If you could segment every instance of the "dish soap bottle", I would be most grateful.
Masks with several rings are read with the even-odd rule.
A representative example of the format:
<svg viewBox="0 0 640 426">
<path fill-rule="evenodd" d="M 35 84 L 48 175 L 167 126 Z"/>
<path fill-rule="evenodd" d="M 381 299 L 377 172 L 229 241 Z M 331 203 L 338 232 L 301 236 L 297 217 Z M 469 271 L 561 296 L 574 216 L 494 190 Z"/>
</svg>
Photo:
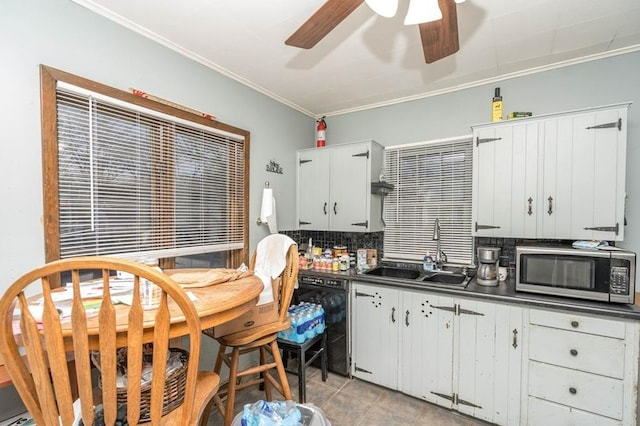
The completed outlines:
<svg viewBox="0 0 640 426">
<path fill-rule="evenodd" d="M 431 256 L 429 251 L 428 250 L 425 256 L 424 255 L 423 264 L 423 269 L 426 271 L 433 271 L 434 269 L 434 264 L 432 256 Z"/>
<path fill-rule="evenodd" d="M 503 109 L 503 103 L 502 98 L 500 94 L 500 87 L 495 88 L 494 96 L 492 102 L 492 122 L 502 121 Z"/>
</svg>

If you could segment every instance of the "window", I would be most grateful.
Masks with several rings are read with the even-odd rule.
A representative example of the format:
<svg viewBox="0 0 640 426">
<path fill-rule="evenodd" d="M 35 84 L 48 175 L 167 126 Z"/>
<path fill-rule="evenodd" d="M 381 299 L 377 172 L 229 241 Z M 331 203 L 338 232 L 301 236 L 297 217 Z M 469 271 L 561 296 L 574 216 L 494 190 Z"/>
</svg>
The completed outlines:
<svg viewBox="0 0 640 426">
<path fill-rule="evenodd" d="M 440 244 L 450 263 L 458 263 L 471 264 L 473 260 L 473 239 L 471 234 L 472 182 L 472 142 L 470 138 L 458 138 L 454 140 L 439 141 L 385 148 L 385 167 L 388 181 L 396 186 L 393 192 L 385 198 L 385 209 L 384 258 L 392 259 L 421 260 L 428 251 L 435 256 L 437 242 L 432 240 L 434 229 L 435 219 L 439 219 L 441 234 Z"/>
<path fill-rule="evenodd" d="M 247 244 L 247 183 L 248 132 L 92 82 L 46 67 L 42 67 L 43 109 L 43 140 L 47 260 L 85 255 L 116 255 L 134 258 L 147 257 L 164 258 L 209 253 L 231 253 L 246 258 Z"/>
</svg>

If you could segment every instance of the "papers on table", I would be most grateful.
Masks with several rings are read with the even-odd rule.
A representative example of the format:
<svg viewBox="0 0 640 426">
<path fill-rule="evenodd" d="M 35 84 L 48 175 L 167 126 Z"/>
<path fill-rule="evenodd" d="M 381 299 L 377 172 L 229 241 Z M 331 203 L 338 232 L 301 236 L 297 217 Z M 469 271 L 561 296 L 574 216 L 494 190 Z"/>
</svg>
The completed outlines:
<svg viewBox="0 0 640 426">
<path fill-rule="evenodd" d="M 80 284 L 80 290 L 83 303 L 87 316 L 92 316 L 97 314 L 102 302 L 103 290 L 102 282 L 93 282 Z M 131 305 L 133 296 L 133 280 L 126 278 L 119 278 L 110 280 L 110 292 L 112 303 L 119 304 Z M 71 315 L 71 302 L 73 298 L 73 288 L 71 284 L 67 284 L 64 288 L 51 293 L 54 304 L 62 320 L 68 319 Z M 43 298 L 41 297 L 30 304 L 29 309 L 35 320 L 41 323 L 43 314 Z M 187 291 L 189 298 L 194 302 L 198 301 L 197 297 L 192 291 Z M 157 308 L 157 303 L 155 304 L 148 304 L 144 306 L 144 310 Z M 14 319 L 19 316 L 20 309 L 16 307 L 14 314 Z"/>
<path fill-rule="evenodd" d="M 80 293 L 83 300 L 83 304 L 88 316 L 96 315 L 101 304 L 104 291 L 101 280 L 92 282 L 80 284 Z M 109 288 L 112 302 L 116 304 L 130 302 L 132 297 L 133 281 L 130 279 L 111 279 Z M 73 298 L 74 291 L 72 286 L 69 282 L 64 288 L 57 291 L 52 291 L 52 300 L 62 319 L 70 317 L 71 313 L 71 302 Z M 29 304 L 29 309 L 37 322 L 42 322 L 43 304 L 44 301 L 42 297 Z M 14 317 L 19 313 L 19 308 L 15 308 Z"/>
<path fill-rule="evenodd" d="M 94 282 L 80 285 L 81 298 L 85 299 L 98 298 L 102 298 L 104 290 L 102 282 Z M 111 296 L 131 292 L 133 288 L 133 280 L 118 279 L 116 280 L 111 280 L 109 288 Z M 54 302 L 60 302 L 72 300 L 73 296 L 73 289 L 72 284 L 68 283 L 62 291 L 58 291 L 52 292 L 52 299 Z"/>
</svg>

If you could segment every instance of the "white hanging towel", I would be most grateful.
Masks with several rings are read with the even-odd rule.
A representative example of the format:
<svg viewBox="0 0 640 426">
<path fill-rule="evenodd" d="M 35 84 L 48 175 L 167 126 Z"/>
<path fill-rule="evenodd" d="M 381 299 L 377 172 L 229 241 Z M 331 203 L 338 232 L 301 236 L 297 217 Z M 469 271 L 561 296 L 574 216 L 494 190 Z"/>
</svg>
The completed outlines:
<svg viewBox="0 0 640 426">
<path fill-rule="evenodd" d="M 276 210 L 276 201 L 273 192 L 273 188 L 264 188 L 263 191 L 260 218 L 263 223 L 267 223 L 271 234 L 275 234 L 278 233 L 277 227 Z"/>
<path fill-rule="evenodd" d="M 259 305 L 271 302 L 274 300 L 273 296 L 272 279 L 276 279 L 283 271 L 286 265 L 287 253 L 291 245 L 296 245 L 295 241 L 283 234 L 273 234 L 266 237 L 259 242 L 256 249 L 256 259 L 253 273 L 263 281 L 264 287 L 257 304 Z"/>
</svg>

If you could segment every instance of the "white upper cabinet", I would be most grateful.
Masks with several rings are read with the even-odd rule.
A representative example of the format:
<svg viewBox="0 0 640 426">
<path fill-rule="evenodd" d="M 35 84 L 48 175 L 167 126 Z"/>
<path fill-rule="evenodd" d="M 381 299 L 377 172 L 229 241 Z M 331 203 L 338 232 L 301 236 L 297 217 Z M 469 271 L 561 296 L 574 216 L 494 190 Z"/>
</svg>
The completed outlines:
<svg viewBox="0 0 640 426">
<path fill-rule="evenodd" d="M 299 229 L 352 232 L 369 232 L 383 230 L 381 196 L 371 194 L 371 183 L 377 180 L 383 165 L 383 147 L 373 141 L 362 142 L 301 150 L 297 152 L 297 216 Z"/>
<path fill-rule="evenodd" d="M 625 189 L 627 104 L 623 104 L 580 111 L 481 125 L 473 127 L 474 145 L 473 206 L 473 236 L 530 238 L 623 240 L 624 235 L 624 209 Z"/>
<path fill-rule="evenodd" d="M 538 128 L 537 123 L 512 123 L 508 125 L 484 127 L 474 130 L 473 211 L 473 234 L 480 236 L 507 237 L 511 236 L 534 237 L 536 233 L 536 222 L 533 211 L 537 204 L 537 162 Z"/>
<path fill-rule="evenodd" d="M 319 149 L 299 151 L 297 154 L 297 218 L 300 229 L 324 230 L 328 229 L 329 217 L 329 185 L 328 178 L 330 158 L 330 152 L 323 148 Z"/>
</svg>

